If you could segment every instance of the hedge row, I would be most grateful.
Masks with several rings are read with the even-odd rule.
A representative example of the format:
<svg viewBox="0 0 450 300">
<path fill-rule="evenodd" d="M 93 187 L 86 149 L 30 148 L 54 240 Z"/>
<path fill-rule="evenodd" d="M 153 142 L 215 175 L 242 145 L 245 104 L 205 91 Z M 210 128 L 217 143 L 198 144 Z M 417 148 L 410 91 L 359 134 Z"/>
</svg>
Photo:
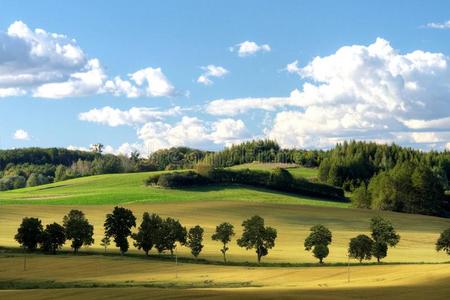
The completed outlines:
<svg viewBox="0 0 450 300">
<path fill-rule="evenodd" d="M 175 172 L 151 175 L 146 181 L 146 185 L 155 185 L 167 188 L 177 188 L 210 184 L 242 184 L 260 187 L 293 193 L 301 195 L 318 197 L 336 200 L 345 202 L 349 200 L 345 198 L 343 189 L 325 184 L 311 182 L 303 178 L 295 178 L 286 170 L 281 168 L 277 168 L 271 171 L 254 170 L 246 169 L 235 170 L 220 168 L 208 168 L 202 167 L 195 171 Z"/>
</svg>

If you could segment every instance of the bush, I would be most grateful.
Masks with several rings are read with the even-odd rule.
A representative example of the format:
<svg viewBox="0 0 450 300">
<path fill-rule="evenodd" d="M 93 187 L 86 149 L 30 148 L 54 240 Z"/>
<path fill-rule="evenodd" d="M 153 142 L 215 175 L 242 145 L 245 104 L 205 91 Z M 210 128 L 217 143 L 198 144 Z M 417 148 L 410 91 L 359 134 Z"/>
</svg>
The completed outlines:
<svg viewBox="0 0 450 300">
<path fill-rule="evenodd" d="M 207 184 L 211 183 L 222 184 L 242 184 L 278 190 L 308 196 L 320 197 L 342 201 L 347 199 L 344 196 L 344 191 L 340 188 L 321 183 L 311 182 L 303 178 L 294 178 L 286 169 L 278 168 L 271 172 L 259 170 L 242 169 L 236 170 L 202 166 L 198 168 L 201 173 L 192 171 L 184 172 L 176 172 L 157 175 L 153 175 L 146 179 L 146 185 L 155 185 L 172 188 Z"/>
<path fill-rule="evenodd" d="M 294 180 L 292 174 L 287 171 L 286 169 L 280 168 L 276 168 L 270 173 L 269 186 L 270 186 L 277 189 L 284 189 L 287 187 L 292 186 Z"/>
<path fill-rule="evenodd" d="M 209 180 L 193 171 L 189 171 L 187 172 L 177 172 L 162 174 L 158 177 L 157 185 L 162 187 L 171 188 L 185 187 L 189 186 L 209 184 Z"/>
<path fill-rule="evenodd" d="M 32 173 L 29 177 L 26 183 L 27 188 L 28 187 L 31 187 L 49 183 L 50 181 L 48 177 L 41 174 Z"/>
<path fill-rule="evenodd" d="M 153 185 L 153 186 L 158 184 L 158 181 L 161 175 L 162 174 L 155 174 L 150 176 L 144 181 L 147 186 Z"/>
<path fill-rule="evenodd" d="M 354 206 L 358 208 L 371 208 L 371 202 L 372 202 L 370 193 L 367 188 L 365 184 L 362 184 L 362 185 L 354 190 L 353 194 L 352 199 L 351 199 Z"/>
<path fill-rule="evenodd" d="M 26 178 L 22 176 L 18 176 L 14 175 L 15 176 L 11 176 L 5 177 L 0 179 L 0 191 L 16 189 L 25 187 L 26 185 Z"/>
</svg>

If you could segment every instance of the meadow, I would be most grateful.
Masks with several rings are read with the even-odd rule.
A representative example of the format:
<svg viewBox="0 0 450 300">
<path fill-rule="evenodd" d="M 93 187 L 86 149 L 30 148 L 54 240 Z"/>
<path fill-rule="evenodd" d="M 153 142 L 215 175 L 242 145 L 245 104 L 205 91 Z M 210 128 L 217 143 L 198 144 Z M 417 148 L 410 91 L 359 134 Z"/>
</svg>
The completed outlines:
<svg viewBox="0 0 450 300">
<path fill-rule="evenodd" d="M 247 299 L 251 298 L 270 299 L 351 299 L 445 299 L 450 293 L 448 282 L 450 271 L 450 264 L 418 265 L 387 265 L 339 267 L 297 268 L 264 268 L 213 266 L 197 264 L 177 264 L 148 259 L 95 256 L 58 256 L 32 255 L 27 257 L 27 270 L 23 272 L 23 258 L 19 256 L 4 257 L 0 255 L 0 261 L 3 272 L 0 273 L 0 284 L 3 288 L 8 286 L 28 288 L 20 290 L 0 290 L 0 297 L 11 299 L 52 299 L 56 298 L 73 299 L 157 299 L 181 299 L 185 298 L 220 299 Z"/>
<path fill-rule="evenodd" d="M 21 282 L 29 287 L 45 288 L 32 293 L 28 291 L 1 291 L 1 294 L 24 298 L 44 299 L 55 295 L 66 298 L 81 296 L 94 299 L 108 298 L 113 292 L 115 297 L 145 298 L 150 295 L 155 298 L 202 297 L 213 299 L 253 296 L 275 300 L 281 293 L 287 298 L 302 295 L 307 299 L 322 299 L 332 295 L 336 298 L 359 298 L 366 293 L 375 300 L 381 293 L 377 286 L 394 290 L 405 298 L 418 299 L 426 290 L 449 294 L 449 286 L 443 283 L 450 278 L 449 256 L 435 251 L 434 244 L 440 233 L 450 226 L 450 220 L 436 217 L 350 208 L 350 204 L 321 200 L 242 186 L 212 186 L 178 190 L 144 186 L 143 181 L 151 173 L 135 173 L 92 176 L 45 185 L 0 193 L 0 246 L 17 247 L 14 236 L 23 216 L 38 217 L 45 223 L 60 222 L 70 209 L 81 209 L 94 227 L 95 245 L 80 250 L 93 254 L 75 256 L 64 254 L 55 256 L 33 255 L 29 257 L 25 273 L 22 267 L 23 258 L 18 254 L 0 253 L 0 280 L 3 284 Z M 221 262 L 220 244 L 210 239 L 217 224 L 226 221 L 235 225 L 236 235 L 230 245 L 228 260 L 240 264 L 257 261 L 253 250 L 248 251 L 237 246 L 236 239 L 242 233 L 241 224 L 243 220 L 257 214 L 265 218 L 266 224 L 277 229 L 278 235 L 275 246 L 263 260 L 263 266 L 225 266 L 221 265 L 182 263 L 176 278 L 173 261 L 158 258 L 153 249 L 151 259 L 144 258 L 144 254 L 131 246 L 128 257 L 97 255 L 104 250 L 99 244 L 103 234 L 103 224 L 106 214 L 112 211 L 114 205 L 125 206 L 133 211 L 139 224 L 144 211 L 178 218 L 184 226 L 191 227 L 198 224 L 205 228 L 204 249 L 198 258 L 213 262 Z M 392 221 L 401 238 L 397 247 L 390 249 L 384 265 L 351 265 L 352 280 L 349 285 L 346 281 L 347 248 L 349 239 L 361 233 L 369 234 L 369 219 L 376 215 L 380 215 Z M 329 264 L 321 267 L 303 267 L 302 264 L 316 264 L 317 260 L 303 248 L 303 241 L 309 233 L 309 227 L 319 223 L 329 227 L 333 234 L 330 254 L 324 261 Z M 178 257 L 192 257 L 187 247 L 177 247 Z M 107 254 L 118 254 L 117 249 L 112 244 L 107 250 Z M 63 249 L 70 250 L 68 242 Z M 282 264 L 292 264 L 288 268 Z"/>
</svg>

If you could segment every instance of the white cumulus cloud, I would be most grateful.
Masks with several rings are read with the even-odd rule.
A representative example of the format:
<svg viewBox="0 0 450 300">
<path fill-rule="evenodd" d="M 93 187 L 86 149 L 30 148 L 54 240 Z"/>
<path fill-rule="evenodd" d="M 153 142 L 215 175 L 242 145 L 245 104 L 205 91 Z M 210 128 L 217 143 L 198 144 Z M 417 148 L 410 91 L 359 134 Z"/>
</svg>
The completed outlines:
<svg viewBox="0 0 450 300">
<path fill-rule="evenodd" d="M 245 139 L 249 137 L 246 126 L 242 120 L 237 120 L 229 118 L 223 119 L 217 121 L 212 124 L 212 131 L 210 135 L 211 140 L 216 144 L 221 144 L 227 146 L 241 142 Z"/>
<path fill-rule="evenodd" d="M 164 111 L 158 110 L 154 108 L 144 107 L 133 107 L 128 110 L 121 110 L 107 106 L 99 109 L 96 108 L 79 114 L 79 120 L 97 123 L 114 127 L 122 125 L 129 125 L 129 126 L 146 123 L 152 120 L 161 120 L 166 117 L 173 116 L 180 114 L 182 110 L 181 108 L 177 106 Z"/>
<path fill-rule="evenodd" d="M 244 57 L 253 55 L 257 53 L 258 52 L 269 52 L 271 51 L 271 47 L 267 44 L 263 44 L 259 45 L 256 43 L 252 41 L 244 41 L 244 42 L 234 45 L 236 46 L 230 47 L 230 51 L 233 52 L 237 52 L 239 57 Z"/>
<path fill-rule="evenodd" d="M 16 130 L 13 136 L 14 139 L 17 140 L 29 140 L 30 138 L 29 133 L 26 131 L 22 129 L 17 129 L 19 130 Z"/>
<path fill-rule="evenodd" d="M 302 87 L 293 91 L 288 97 L 221 99 L 210 101 L 207 105 L 207 111 L 214 115 L 236 115 L 246 113 L 252 110 L 262 110 L 275 112 L 272 124 L 264 130 L 268 137 L 278 140 L 285 147 L 325 147 L 333 145 L 337 140 L 352 139 L 387 141 L 402 141 L 406 144 L 432 147 L 443 148 L 448 141 L 450 110 L 450 76 L 449 57 L 441 53 L 435 53 L 418 50 L 403 54 L 393 48 L 388 41 L 380 38 L 370 45 L 354 45 L 341 47 L 334 54 L 315 58 L 301 68 L 297 60 L 287 65 L 286 70 L 299 75 L 303 81 Z"/>
<path fill-rule="evenodd" d="M 21 21 L 16 21 L 10 25 L 6 32 L 0 32 L 0 97 L 7 97 L 30 94 L 34 97 L 40 98 L 57 99 L 69 97 L 78 97 L 94 95 L 104 93 L 110 93 L 115 96 L 125 96 L 130 98 L 141 97 L 169 97 L 175 95 L 175 89 L 159 67 L 154 68 L 150 67 L 141 69 L 129 75 L 130 80 L 122 80 L 119 76 L 109 79 L 98 58 L 89 58 L 75 40 L 63 34 L 48 32 L 39 28 L 33 30 Z"/>
<path fill-rule="evenodd" d="M 225 76 L 225 75 L 230 72 L 224 68 L 224 67 L 212 65 L 207 66 L 200 67 L 204 72 L 198 77 L 197 82 L 205 85 L 210 85 L 214 82 L 210 79 L 213 77 L 219 78 Z"/>
</svg>

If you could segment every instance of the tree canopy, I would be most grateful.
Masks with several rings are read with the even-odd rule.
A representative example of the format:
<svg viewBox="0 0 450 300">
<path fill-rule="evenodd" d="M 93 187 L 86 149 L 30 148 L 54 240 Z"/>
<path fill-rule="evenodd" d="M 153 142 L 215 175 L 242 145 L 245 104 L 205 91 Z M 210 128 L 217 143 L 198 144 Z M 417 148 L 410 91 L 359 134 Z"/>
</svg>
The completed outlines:
<svg viewBox="0 0 450 300">
<path fill-rule="evenodd" d="M 104 225 L 105 231 L 105 235 L 109 237 L 113 237 L 117 247 L 119 247 L 122 255 L 128 250 L 129 244 L 127 239 L 131 232 L 131 228 L 136 226 L 136 218 L 133 214 L 131 210 L 121 207 L 116 206 L 111 214 L 107 214 L 106 219 Z"/>
<path fill-rule="evenodd" d="M 327 257 L 329 253 L 328 245 L 332 242 L 332 234 L 330 230 L 326 227 L 320 224 L 311 227 L 309 236 L 305 240 L 304 244 L 305 250 L 309 251 L 312 249 L 315 257 L 318 258 L 320 263 L 323 264 L 323 259 Z"/>
<path fill-rule="evenodd" d="M 244 228 L 242 236 L 237 241 L 239 246 L 248 249 L 256 249 L 257 259 L 258 263 L 260 262 L 262 257 L 268 255 L 268 251 L 275 246 L 275 241 L 277 237 L 277 232 L 275 228 L 265 226 L 263 218 L 256 215 L 246 220 L 241 224 Z"/>
</svg>

